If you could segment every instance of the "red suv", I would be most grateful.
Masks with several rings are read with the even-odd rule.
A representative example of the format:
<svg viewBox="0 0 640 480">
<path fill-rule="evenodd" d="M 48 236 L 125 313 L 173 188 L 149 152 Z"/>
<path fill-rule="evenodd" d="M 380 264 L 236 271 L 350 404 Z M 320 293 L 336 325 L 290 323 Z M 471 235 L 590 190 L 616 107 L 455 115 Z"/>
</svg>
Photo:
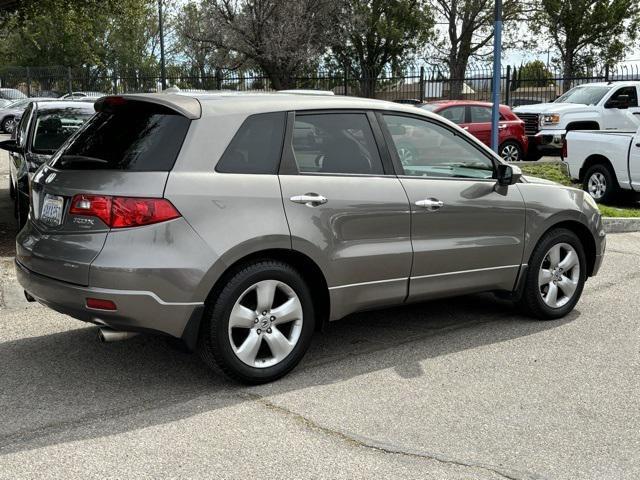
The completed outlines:
<svg viewBox="0 0 640 480">
<path fill-rule="evenodd" d="M 487 145 L 491 145 L 491 114 L 492 104 L 487 102 L 461 100 L 432 101 L 419 107 L 438 114 L 459 125 Z M 527 154 L 528 142 L 524 127 L 524 122 L 517 117 L 507 105 L 500 105 L 499 136 L 499 154 L 505 161 L 516 161 L 523 160 Z"/>
</svg>

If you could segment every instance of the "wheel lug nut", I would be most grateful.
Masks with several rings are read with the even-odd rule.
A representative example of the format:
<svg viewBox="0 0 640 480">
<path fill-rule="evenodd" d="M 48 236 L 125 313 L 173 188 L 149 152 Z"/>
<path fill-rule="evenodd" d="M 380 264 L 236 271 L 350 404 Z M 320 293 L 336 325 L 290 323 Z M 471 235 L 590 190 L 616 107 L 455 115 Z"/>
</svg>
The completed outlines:
<svg viewBox="0 0 640 480">
<path fill-rule="evenodd" d="M 259 321 L 259 320 L 257 317 L 254 322 L 254 323 L 258 323 Z"/>
<path fill-rule="evenodd" d="M 261 334 L 262 330 L 261 332 L 261 329 L 257 329 L 257 334 Z"/>
<path fill-rule="evenodd" d="M 268 328 L 267 331 L 268 334 L 272 333 L 272 329 L 270 328 Z"/>
<path fill-rule="evenodd" d="M 275 321 L 276 319 L 276 317 L 275 316 L 271 316 L 270 319 L 271 321 Z"/>
</svg>

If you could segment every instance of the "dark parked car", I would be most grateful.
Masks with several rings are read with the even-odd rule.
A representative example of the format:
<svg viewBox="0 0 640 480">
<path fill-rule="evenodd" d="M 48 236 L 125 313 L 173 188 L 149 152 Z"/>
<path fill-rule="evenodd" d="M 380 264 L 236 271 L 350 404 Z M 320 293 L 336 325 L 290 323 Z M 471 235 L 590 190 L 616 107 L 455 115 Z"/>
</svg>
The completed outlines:
<svg viewBox="0 0 640 480">
<path fill-rule="evenodd" d="M 31 102 L 25 110 L 16 131 L 11 140 L 0 142 L 0 148 L 10 151 L 10 193 L 14 199 L 14 209 L 19 226 L 23 226 L 27 219 L 29 207 L 29 179 L 38 167 L 48 160 L 53 153 L 63 144 L 65 140 L 81 126 L 94 112 L 93 102 L 80 102 L 48 101 L 46 102 Z"/>
<path fill-rule="evenodd" d="M 452 121 L 473 135 L 489 147 L 491 143 L 491 103 L 477 101 L 455 100 L 431 102 L 419 107 L 438 114 Z M 500 105 L 499 134 L 499 154 L 505 161 L 516 161 L 523 160 L 527 153 L 528 145 L 528 139 L 526 135 L 524 122 L 515 115 L 507 105 Z"/>
</svg>

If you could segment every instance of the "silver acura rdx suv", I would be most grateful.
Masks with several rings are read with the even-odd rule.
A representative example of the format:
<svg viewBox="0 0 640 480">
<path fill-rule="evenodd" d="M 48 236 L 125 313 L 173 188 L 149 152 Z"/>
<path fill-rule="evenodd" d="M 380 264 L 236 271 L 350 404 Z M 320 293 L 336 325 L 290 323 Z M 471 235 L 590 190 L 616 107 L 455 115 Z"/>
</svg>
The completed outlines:
<svg viewBox="0 0 640 480">
<path fill-rule="evenodd" d="M 597 273 L 604 255 L 605 237 L 598 208 L 586 192 L 521 175 L 474 138 L 446 119 L 410 106 L 359 98 L 287 94 L 227 95 L 148 94 L 103 97 L 95 105 L 96 113 L 32 178 L 29 220 L 17 237 L 16 273 L 28 297 L 75 318 L 100 325 L 104 338 L 122 338 L 145 330 L 180 338 L 210 365 L 245 383 L 269 382 L 289 372 L 301 360 L 317 327 L 355 311 L 483 291 L 503 292 L 540 320 L 560 318 L 575 307 L 587 278 Z"/>
</svg>

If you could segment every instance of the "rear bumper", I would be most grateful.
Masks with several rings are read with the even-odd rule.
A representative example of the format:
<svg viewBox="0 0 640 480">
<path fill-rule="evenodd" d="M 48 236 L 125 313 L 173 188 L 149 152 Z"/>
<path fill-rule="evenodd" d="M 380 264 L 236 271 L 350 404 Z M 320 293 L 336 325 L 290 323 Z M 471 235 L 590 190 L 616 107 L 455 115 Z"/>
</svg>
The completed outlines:
<svg viewBox="0 0 640 480">
<path fill-rule="evenodd" d="M 120 290 L 80 286 L 60 281 L 34 273 L 16 261 L 17 278 L 24 290 L 42 304 L 62 313 L 83 321 L 107 326 L 119 330 L 160 332 L 176 337 L 181 337 L 194 312 L 202 311 L 202 302 L 186 303 L 165 302 L 152 292 L 146 291 Z M 114 301 L 118 310 L 110 311 L 86 308 L 86 298 L 96 298 Z"/>
</svg>

